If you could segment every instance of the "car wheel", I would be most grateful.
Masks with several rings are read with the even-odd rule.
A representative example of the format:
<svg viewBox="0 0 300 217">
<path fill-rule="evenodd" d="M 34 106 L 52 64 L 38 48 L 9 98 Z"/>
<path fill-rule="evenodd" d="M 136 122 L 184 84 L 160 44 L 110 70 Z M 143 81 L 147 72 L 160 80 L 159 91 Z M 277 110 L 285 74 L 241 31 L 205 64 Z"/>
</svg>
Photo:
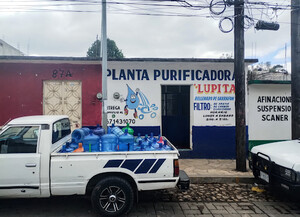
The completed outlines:
<svg viewBox="0 0 300 217">
<path fill-rule="evenodd" d="M 117 177 L 108 177 L 98 182 L 98 183 L 93 190 L 91 200 L 92 198 L 92 204 L 94 208 L 100 215 L 109 216 L 118 216 L 123 214 L 127 214 L 131 209 L 133 205 L 134 201 L 134 195 L 133 190 L 130 184 L 125 180 L 121 178 Z"/>
</svg>

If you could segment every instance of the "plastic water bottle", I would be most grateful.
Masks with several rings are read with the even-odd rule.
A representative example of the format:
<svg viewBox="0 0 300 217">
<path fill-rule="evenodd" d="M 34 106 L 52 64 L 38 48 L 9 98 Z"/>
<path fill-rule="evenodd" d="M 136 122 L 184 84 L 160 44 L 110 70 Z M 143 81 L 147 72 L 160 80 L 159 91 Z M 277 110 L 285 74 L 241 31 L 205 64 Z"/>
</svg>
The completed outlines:
<svg viewBox="0 0 300 217">
<path fill-rule="evenodd" d="M 74 139 L 75 142 L 78 143 L 82 143 L 85 136 L 85 131 L 81 129 L 76 129 L 72 132 L 71 136 L 73 140 Z"/>
<path fill-rule="evenodd" d="M 161 144 L 157 143 L 157 139 L 155 138 L 153 138 L 153 140 L 152 145 L 153 149 L 158 150 L 160 150 L 160 145 Z"/>
<path fill-rule="evenodd" d="M 142 141 L 143 146 L 146 150 L 146 146 L 147 148 L 149 144 L 148 135 L 146 134 Z"/>
<path fill-rule="evenodd" d="M 135 143 L 138 144 L 140 143 L 138 142 L 143 140 L 142 139 L 139 132 L 138 135 L 135 140 Z"/>
<path fill-rule="evenodd" d="M 159 136 L 159 141 L 157 142 L 159 145 L 159 147 L 162 151 L 164 144 L 163 137 Z"/>
<path fill-rule="evenodd" d="M 127 128 L 129 134 L 132 135 L 134 135 L 134 131 L 131 127 L 130 129 L 129 123 L 127 123 L 126 127 L 122 128 L 122 130 L 124 133 Z"/>
<path fill-rule="evenodd" d="M 60 151 L 58 152 L 62 153 L 66 153 L 66 145 L 63 145 Z"/>
<path fill-rule="evenodd" d="M 150 140 L 148 143 L 148 146 L 145 147 L 145 150 L 148 151 L 155 151 L 155 149 L 152 145 L 152 143 Z"/>
<path fill-rule="evenodd" d="M 153 142 L 154 141 L 154 137 L 152 131 L 150 135 L 149 141 Z"/>
<path fill-rule="evenodd" d="M 100 139 L 99 136 L 95 135 L 91 129 L 89 135 L 85 136 L 84 141 L 83 139 L 83 143 L 84 151 L 87 152 L 98 152 L 100 151 L 99 146 Z"/>
<path fill-rule="evenodd" d="M 112 124 L 111 131 L 112 133 L 119 137 L 125 133 L 119 128 L 120 127 L 114 126 L 114 124 Z"/>
<path fill-rule="evenodd" d="M 101 136 L 105 134 L 105 130 L 101 127 L 99 126 L 101 125 L 97 124 L 97 128 L 93 130 L 93 133 L 98 136 L 100 137 Z"/>
<path fill-rule="evenodd" d="M 138 140 L 140 141 L 138 143 L 134 143 L 134 151 L 143 151 L 144 149 L 142 145 L 142 140 Z"/>
<path fill-rule="evenodd" d="M 86 136 L 89 134 L 90 130 L 89 128 L 85 127 L 80 129 L 84 132 L 85 137 Z"/>
<path fill-rule="evenodd" d="M 74 149 L 74 150 L 78 148 L 78 143 L 75 142 L 75 139 L 72 138 L 71 142 L 69 146 L 70 147 Z"/>
<path fill-rule="evenodd" d="M 164 142 L 164 144 L 163 149 L 166 150 L 173 150 L 171 146 L 168 145 L 167 140 L 163 140 Z"/>
<path fill-rule="evenodd" d="M 69 142 L 66 142 L 65 147 L 65 152 L 73 152 L 75 148 L 71 147 Z"/>
<path fill-rule="evenodd" d="M 133 151 L 134 149 L 134 138 L 133 136 L 129 134 L 127 129 L 125 129 L 125 133 L 119 137 L 119 149 L 117 150 L 122 151 Z"/>
<path fill-rule="evenodd" d="M 117 150 L 118 138 L 115 134 L 111 133 L 111 128 L 108 128 L 108 133 L 103 135 L 101 138 L 101 142 L 102 148 L 101 146 L 101 151 L 106 152 L 110 152 L 115 151 Z"/>
<path fill-rule="evenodd" d="M 79 147 L 72 152 L 84 152 L 84 150 L 81 142 L 80 144 L 79 142 L 78 146 Z"/>
</svg>

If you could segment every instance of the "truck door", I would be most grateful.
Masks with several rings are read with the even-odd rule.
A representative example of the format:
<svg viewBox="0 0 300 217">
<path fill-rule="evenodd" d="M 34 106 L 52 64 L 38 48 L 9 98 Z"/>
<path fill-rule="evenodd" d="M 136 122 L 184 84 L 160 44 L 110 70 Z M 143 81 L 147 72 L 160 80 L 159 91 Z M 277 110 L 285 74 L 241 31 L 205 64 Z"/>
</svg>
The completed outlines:
<svg viewBox="0 0 300 217">
<path fill-rule="evenodd" d="M 40 126 L 14 126 L 2 131 L 0 135 L 0 197 L 25 197 L 40 196 L 40 181 L 39 177 L 40 173 L 40 155 L 37 149 L 37 145 L 39 141 L 40 130 Z"/>
</svg>

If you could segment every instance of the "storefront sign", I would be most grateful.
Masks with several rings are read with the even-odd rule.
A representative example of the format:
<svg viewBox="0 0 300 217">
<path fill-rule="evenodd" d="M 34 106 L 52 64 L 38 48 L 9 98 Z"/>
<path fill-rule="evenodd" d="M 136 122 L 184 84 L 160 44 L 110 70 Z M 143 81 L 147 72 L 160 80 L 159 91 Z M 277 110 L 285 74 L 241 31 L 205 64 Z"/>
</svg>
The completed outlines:
<svg viewBox="0 0 300 217">
<path fill-rule="evenodd" d="M 234 115 L 235 87 L 234 82 L 233 63 L 217 63 L 213 62 L 203 63 L 173 62 L 169 63 L 159 62 L 148 62 L 144 63 L 138 62 L 111 62 L 108 68 L 108 106 L 107 108 L 109 124 L 124 125 L 127 123 L 137 126 L 161 126 L 161 85 L 190 85 L 190 108 L 191 124 L 197 126 L 234 126 L 235 122 Z"/>
</svg>

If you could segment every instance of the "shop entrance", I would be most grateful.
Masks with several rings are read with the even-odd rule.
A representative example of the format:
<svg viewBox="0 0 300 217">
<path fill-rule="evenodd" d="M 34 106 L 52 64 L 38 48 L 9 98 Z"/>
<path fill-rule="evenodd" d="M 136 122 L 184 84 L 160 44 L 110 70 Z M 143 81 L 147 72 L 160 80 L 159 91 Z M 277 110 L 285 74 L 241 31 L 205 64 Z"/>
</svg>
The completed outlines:
<svg viewBox="0 0 300 217">
<path fill-rule="evenodd" d="M 162 135 L 167 137 L 170 141 L 176 148 L 181 149 L 190 149 L 190 86 L 186 85 L 161 85 L 162 101 Z"/>
</svg>

